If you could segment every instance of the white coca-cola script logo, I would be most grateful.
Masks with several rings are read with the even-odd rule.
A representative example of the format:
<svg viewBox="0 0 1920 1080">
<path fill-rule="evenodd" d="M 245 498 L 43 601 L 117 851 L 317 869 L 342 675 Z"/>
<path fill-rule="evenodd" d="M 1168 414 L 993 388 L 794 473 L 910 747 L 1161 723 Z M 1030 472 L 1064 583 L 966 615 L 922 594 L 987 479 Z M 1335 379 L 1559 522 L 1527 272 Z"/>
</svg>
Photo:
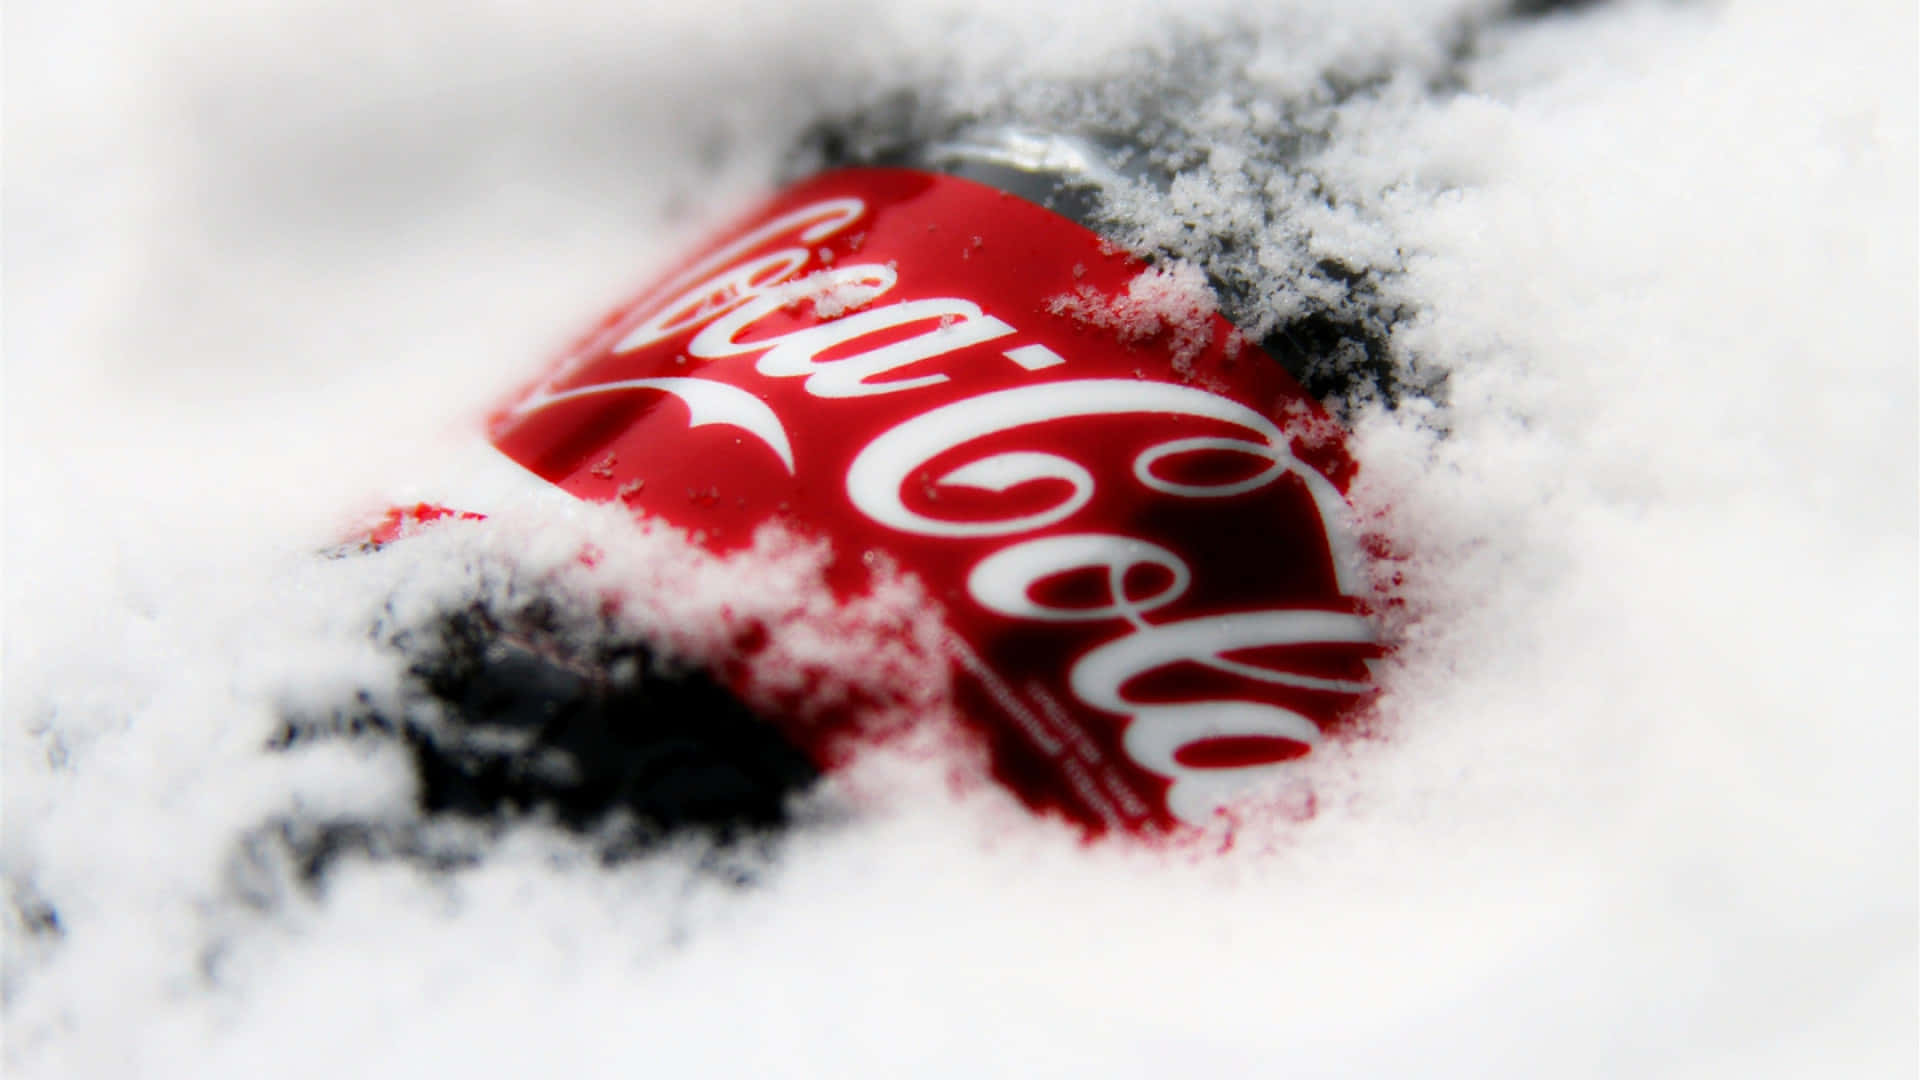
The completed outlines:
<svg viewBox="0 0 1920 1080">
<path fill-rule="evenodd" d="M 1281 763 L 1226 767 L 1182 762 L 1182 749 L 1216 739 L 1275 738 L 1313 745 L 1322 733 L 1308 716 L 1270 703 L 1235 699 L 1147 704 L 1127 696 L 1129 682 L 1175 664 L 1193 664 L 1255 683 L 1358 696 L 1365 682 L 1318 677 L 1232 658 L 1247 651 L 1290 645 L 1363 645 L 1374 640 L 1369 620 L 1357 614 L 1311 609 L 1269 609 L 1154 620 L 1193 587 L 1195 569 L 1182 554 L 1147 538 L 1098 529 L 1067 532 L 1103 483 L 1135 484 L 1171 501 L 1238 497 L 1292 476 L 1310 495 L 1328 542 L 1340 594 L 1357 592 L 1359 563 L 1340 491 L 1325 475 L 1293 455 L 1287 434 L 1266 415 L 1229 398 L 1190 385 L 1119 378 L 1048 377 L 936 405 L 877 434 L 854 456 L 844 475 L 845 497 L 866 520 L 897 533 L 962 542 L 996 542 L 965 575 L 965 594 L 984 611 L 1014 620 L 1091 627 L 1112 623 L 1115 633 L 1074 660 L 1065 683 L 1081 706 L 1125 720 L 1122 744 L 1134 765 L 1171 782 L 1166 808 L 1183 822 L 1204 823 L 1221 803 L 1270 775 Z M 768 379 L 803 379 L 807 395 L 827 401 L 923 391 L 950 381 L 951 364 L 1010 363 L 1034 375 L 1070 363 L 1054 349 L 1033 342 L 991 352 L 976 347 L 1020 336 L 1017 327 L 958 296 L 880 302 L 899 282 L 897 268 L 877 263 L 824 264 L 815 247 L 867 216 L 860 198 L 834 198 L 811 203 L 767 222 L 665 282 L 512 411 L 509 421 L 583 396 L 642 391 L 670 393 L 687 404 L 693 425 L 728 424 L 755 438 L 793 474 L 796 454 L 787 427 L 768 405 L 741 387 L 696 375 L 629 379 L 568 387 L 585 362 L 607 351 L 620 356 L 690 333 L 684 352 L 693 359 L 754 357 L 753 372 Z M 1036 433 L 1065 420 L 1133 415 L 1192 418 L 1213 434 L 1164 440 L 1137 453 L 1128 477 L 1101 476 L 1058 449 L 1005 450 L 1007 442 L 933 478 L 932 485 L 1001 494 L 1033 481 L 1052 480 L 1059 497 L 1046 506 L 999 518 L 946 520 L 910 506 L 902 494 L 923 470 L 991 437 Z M 1089 606 L 1055 607 L 1034 599 L 1043 581 L 1088 571 L 1105 582 L 1105 599 Z M 1173 461 L 1192 455 L 1235 455 L 1253 467 L 1214 484 L 1182 482 L 1169 475 Z M 756 336 L 767 315 L 810 303 L 822 320 L 786 333 Z M 1152 592 L 1132 596 L 1127 581 L 1141 568 L 1154 568 Z"/>
</svg>

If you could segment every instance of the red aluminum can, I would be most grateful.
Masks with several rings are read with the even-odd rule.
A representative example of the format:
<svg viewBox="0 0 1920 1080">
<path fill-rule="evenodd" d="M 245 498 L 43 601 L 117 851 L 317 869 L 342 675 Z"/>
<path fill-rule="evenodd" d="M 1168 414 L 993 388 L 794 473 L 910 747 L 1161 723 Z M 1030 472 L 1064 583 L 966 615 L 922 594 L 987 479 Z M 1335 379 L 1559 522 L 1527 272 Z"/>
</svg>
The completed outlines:
<svg viewBox="0 0 1920 1080">
<path fill-rule="evenodd" d="M 490 421 L 491 444 L 530 473 L 580 499 L 624 505 L 643 520 L 675 527 L 717 558 L 749 549 L 771 529 L 829 545 L 828 587 L 843 600 L 872 588 L 878 571 L 916 582 L 940 638 L 924 673 L 966 730 L 986 745 L 993 774 L 1029 805 L 1099 830 L 1159 833 L 1207 825 L 1241 798 L 1267 788 L 1366 703 L 1377 645 L 1344 493 L 1355 472 L 1340 429 L 1292 377 L 1215 312 L 1197 274 L 1148 266 L 1068 217 L 970 178 L 913 168 L 849 167 L 804 180 L 757 209 L 583 338 L 549 373 L 505 404 Z M 856 752 L 870 713 L 897 705 L 854 696 L 823 705 L 793 693 L 775 628 L 744 628 L 722 679 L 823 769 Z"/>
</svg>

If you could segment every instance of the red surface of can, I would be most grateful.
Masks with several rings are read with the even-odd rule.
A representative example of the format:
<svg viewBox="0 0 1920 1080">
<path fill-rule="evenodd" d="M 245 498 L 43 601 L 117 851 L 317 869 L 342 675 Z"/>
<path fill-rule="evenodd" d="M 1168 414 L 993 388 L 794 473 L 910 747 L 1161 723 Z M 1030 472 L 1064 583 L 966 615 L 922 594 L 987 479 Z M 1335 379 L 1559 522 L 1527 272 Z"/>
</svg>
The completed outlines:
<svg viewBox="0 0 1920 1080">
<path fill-rule="evenodd" d="M 1200 296 L 1052 211 L 962 178 L 902 169 L 852 168 L 821 175 L 780 195 L 587 336 L 552 372 L 491 419 L 492 443 L 526 469 L 582 499 L 616 503 L 683 529 L 716 555 L 745 549 L 770 524 L 832 544 L 831 587 L 858 591 L 877 561 L 915 576 L 942 611 L 959 716 L 988 743 L 995 775 L 1028 803 L 1095 828 L 1152 832 L 1209 822 L 1220 806 L 1272 780 L 1364 702 L 1376 645 L 1343 493 L 1354 471 L 1339 429 L 1278 365 L 1242 339 Z M 792 722 L 785 736 L 823 758 L 833 724 Z"/>
</svg>

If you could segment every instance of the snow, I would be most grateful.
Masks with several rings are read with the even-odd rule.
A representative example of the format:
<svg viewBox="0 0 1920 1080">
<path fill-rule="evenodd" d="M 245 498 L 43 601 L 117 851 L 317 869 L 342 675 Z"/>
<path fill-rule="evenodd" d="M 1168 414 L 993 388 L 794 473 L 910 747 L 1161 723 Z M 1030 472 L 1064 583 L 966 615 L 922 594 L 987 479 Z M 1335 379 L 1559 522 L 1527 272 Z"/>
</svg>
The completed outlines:
<svg viewBox="0 0 1920 1080">
<path fill-rule="evenodd" d="M 1605 4 L 1520 22 L 1484 3 L 1070 4 L 1037 19 L 1028 3 L 586 5 L 129 4 L 11 5 L 8 14 L 5 288 L 4 1046 L 8 1075 L 1015 1075 L 1907 1076 L 1916 1064 L 1920 582 L 1914 14 L 1909 4 Z M 1403 579 L 1379 737 L 1311 758 L 1317 815 L 1256 830 L 1222 855 L 1085 847 L 978 785 L 957 792 L 937 752 L 869 760 L 770 853 L 684 846 L 606 867 L 588 841 L 539 825 L 452 841 L 486 858 L 444 875 L 403 860 L 344 859 L 317 892 L 301 885 L 273 837 L 280 824 L 412 814 L 406 762 L 381 748 L 263 752 L 284 710 L 394 692 L 401 673 L 364 633 L 381 606 L 467 594 L 487 567 L 563 574 L 603 520 L 515 513 L 363 560 L 317 557 L 364 516 L 419 488 L 486 409 L 702 231 L 762 192 L 808 123 L 907 85 L 993 115 L 1088 118 L 1151 132 L 1177 182 L 1116 192 L 1110 209 L 1128 242 L 1228 276 L 1243 324 L 1325 309 L 1383 342 L 1408 384 L 1441 386 L 1438 401 L 1355 402 L 1361 510 L 1386 522 Z M 767 603 L 803 603 L 806 552 L 781 551 L 794 578 Z M 662 615 L 703 649 L 699 618 Z M 661 602 L 713 601 L 713 583 Z"/>
<path fill-rule="evenodd" d="M 1138 343 L 1166 334 L 1166 348 L 1175 373 L 1190 378 L 1194 360 L 1213 342 L 1213 319 L 1218 313 L 1217 303 L 1203 271 L 1192 263 L 1176 262 L 1168 265 L 1147 267 L 1130 279 L 1124 294 L 1108 297 L 1089 286 L 1047 300 L 1047 310 L 1086 325 L 1112 331 L 1121 342 Z"/>
</svg>

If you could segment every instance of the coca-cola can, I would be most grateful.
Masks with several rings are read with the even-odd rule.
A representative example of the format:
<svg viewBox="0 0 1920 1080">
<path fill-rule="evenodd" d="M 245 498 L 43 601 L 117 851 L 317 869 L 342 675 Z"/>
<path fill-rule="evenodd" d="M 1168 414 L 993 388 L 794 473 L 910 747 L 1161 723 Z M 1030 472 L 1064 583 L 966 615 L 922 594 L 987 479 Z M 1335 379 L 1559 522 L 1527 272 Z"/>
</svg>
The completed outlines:
<svg viewBox="0 0 1920 1080">
<path fill-rule="evenodd" d="M 940 638 L 926 662 L 947 699 L 942 705 L 984 749 L 993 775 L 1028 805 L 1099 831 L 1165 834 L 1214 824 L 1246 797 L 1268 789 L 1366 706 L 1378 645 L 1344 493 L 1356 472 L 1341 427 L 1277 364 L 1216 313 L 1198 273 L 1147 264 L 1070 218 L 972 179 L 915 168 L 847 167 L 813 176 L 765 203 L 586 334 L 543 376 L 490 417 L 490 443 L 524 470 L 578 499 L 621 505 L 720 558 L 751 549 L 772 531 L 829 545 L 826 585 L 841 600 L 861 595 L 881 573 L 913 581 Z M 898 705 L 858 695 L 811 702 L 766 667 L 787 662 L 762 627 L 742 627 L 721 677 L 823 769 L 845 760 L 873 730 L 867 714 Z"/>
</svg>

